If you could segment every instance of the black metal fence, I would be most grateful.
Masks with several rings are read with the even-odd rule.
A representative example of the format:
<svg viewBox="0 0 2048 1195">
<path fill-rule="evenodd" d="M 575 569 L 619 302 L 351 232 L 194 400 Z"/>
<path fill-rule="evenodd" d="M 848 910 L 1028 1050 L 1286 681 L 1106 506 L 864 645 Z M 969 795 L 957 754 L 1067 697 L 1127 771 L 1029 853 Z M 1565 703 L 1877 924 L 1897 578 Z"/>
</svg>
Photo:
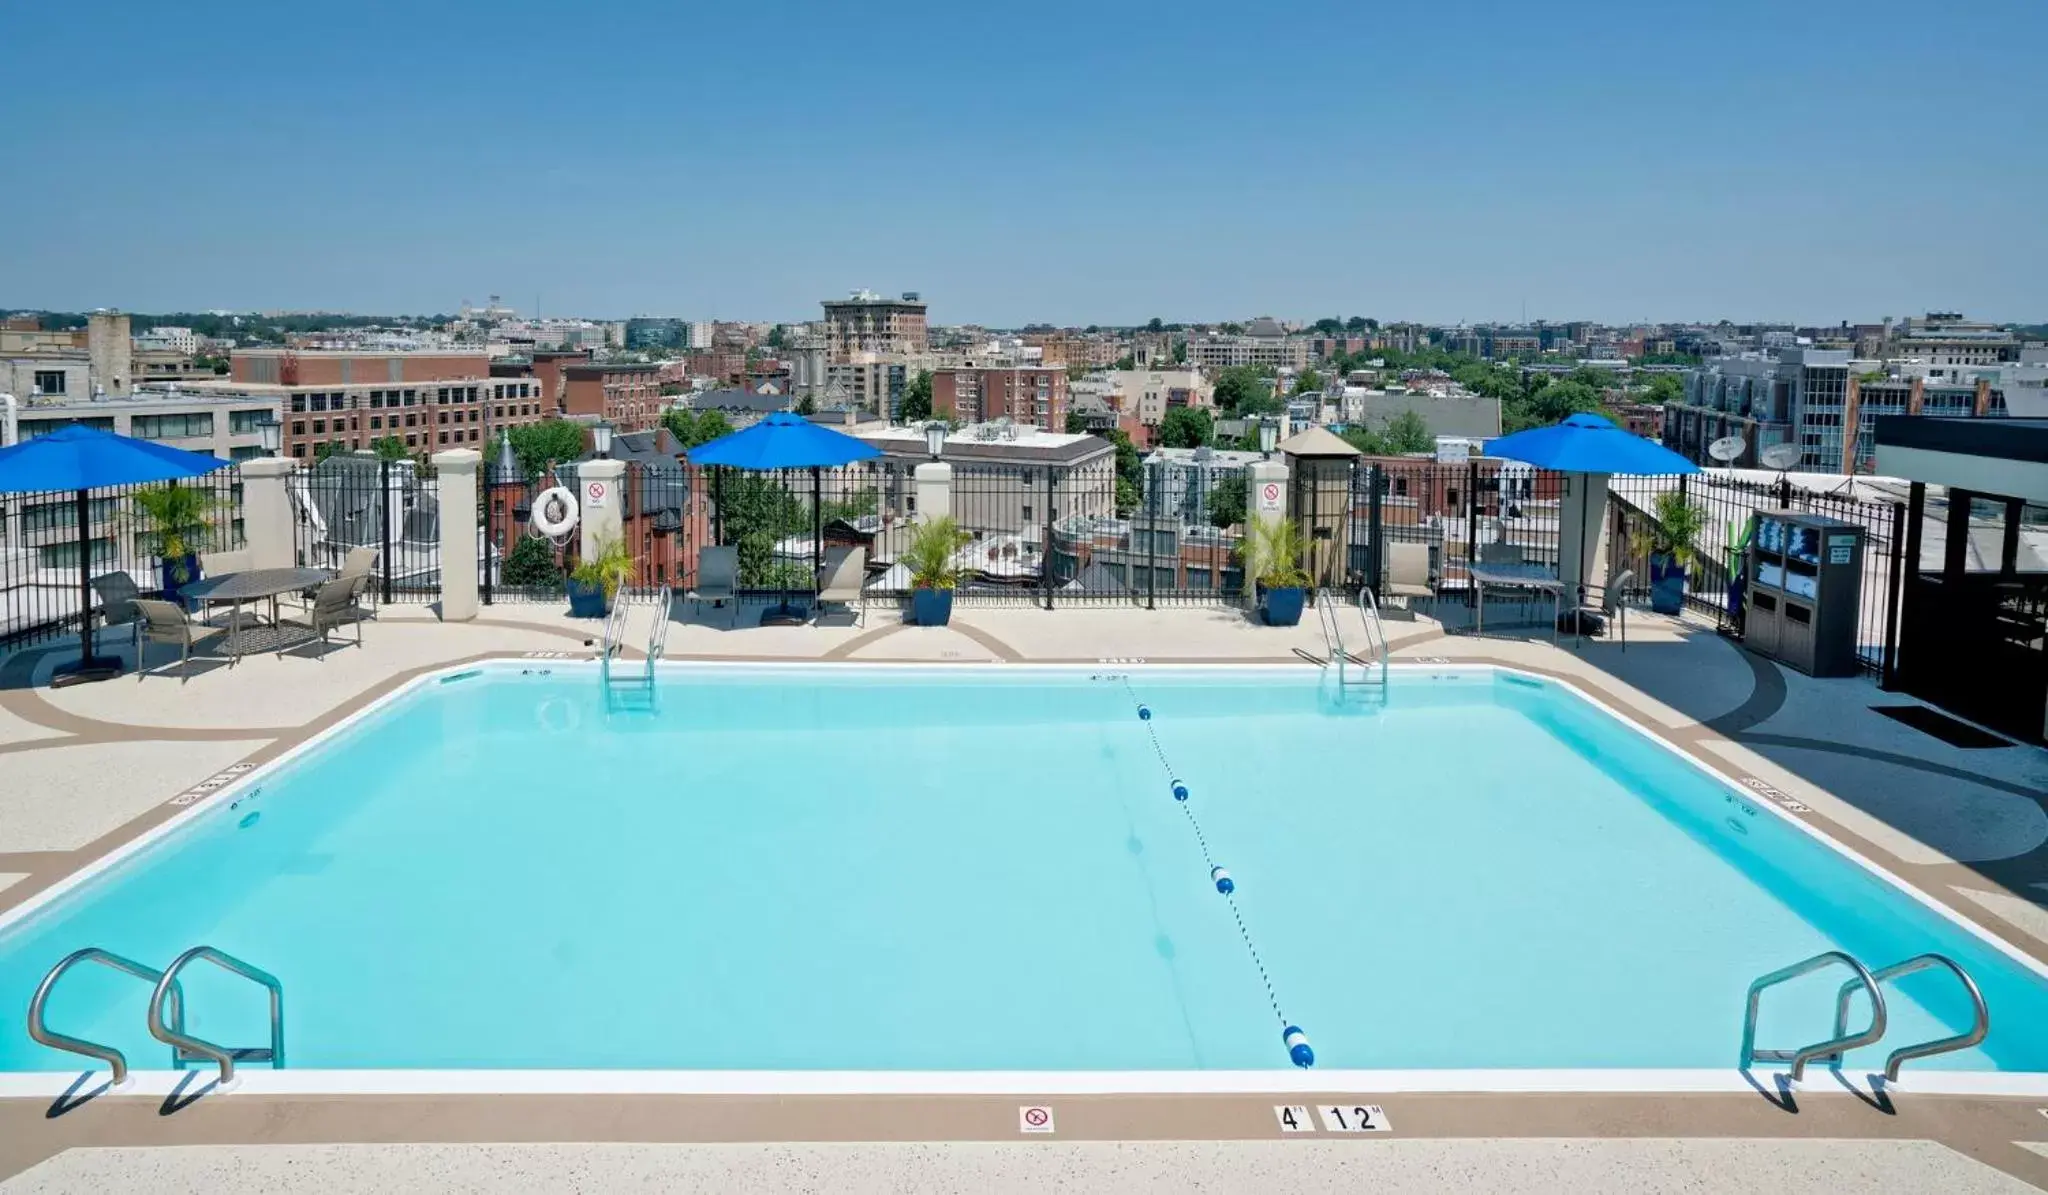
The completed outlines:
<svg viewBox="0 0 2048 1195">
<path fill-rule="evenodd" d="M 14 647 L 77 631 L 81 604 L 78 494 L 74 491 L 0 495 L 0 647 Z M 88 546 L 83 567 L 87 578 L 125 572 L 144 596 L 160 595 L 163 583 L 163 537 L 135 495 L 175 486 L 199 493 L 196 533 L 187 536 L 187 549 L 201 555 L 237 550 L 245 546 L 242 481 L 232 465 L 214 473 L 174 483 L 99 488 L 86 492 L 85 507 Z M 100 602 L 95 594 L 91 605 L 96 612 Z"/>
<path fill-rule="evenodd" d="M 1740 570 L 1755 512 L 1785 508 L 1819 514 L 1862 525 L 1864 531 L 1863 577 L 1859 599 L 1858 656 L 1865 671 L 1890 682 L 1895 672 L 1898 636 L 1898 601 L 1906 510 L 1904 502 L 1872 501 L 1839 492 L 1815 492 L 1785 482 L 1763 483 L 1704 474 L 1685 477 L 1617 477 L 1611 480 L 1607 535 L 1611 575 L 1628 568 L 1646 586 L 1649 544 L 1657 525 L 1655 510 L 1659 494 L 1676 493 L 1706 515 L 1686 593 L 1687 607 L 1724 623 L 1729 619 L 1732 584 Z"/>
<path fill-rule="evenodd" d="M 430 468 L 415 460 L 384 460 L 365 454 L 334 454 L 289 476 L 286 491 L 292 507 L 296 561 L 302 567 L 338 569 L 352 550 L 369 546 L 377 550 L 370 591 L 381 603 L 435 601 L 441 593 L 439 492 Z"/>
</svg>

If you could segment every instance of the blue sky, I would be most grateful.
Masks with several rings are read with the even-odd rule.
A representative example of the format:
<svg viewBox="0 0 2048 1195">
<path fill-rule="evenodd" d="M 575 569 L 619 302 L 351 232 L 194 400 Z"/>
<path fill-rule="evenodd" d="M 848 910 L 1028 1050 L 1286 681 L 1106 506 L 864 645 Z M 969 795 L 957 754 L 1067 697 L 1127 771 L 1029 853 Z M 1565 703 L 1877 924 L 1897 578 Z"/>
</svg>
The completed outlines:
<svg viewBox="0 0 2048 1195">
<path fill-rule="evenodd" d="M 432 311 L 497 292 L 523 311 L 765 319 L 816 318 L 818 300 L 857 287 L 924 292 L 936 322 L 1122 322 L 1354 314 L 1439 321 L 1533 318 L 1862 320 L 1936 307 L 2013 320 L 2048 320 L 2048 4 L 2041 0 L 1716 2 L 1158 4 L 527 3 L 119 3 L 10 5 L 0 24 L 9 62 L 49 68 L 0 89 L 0 306 Z"/>
</svg>

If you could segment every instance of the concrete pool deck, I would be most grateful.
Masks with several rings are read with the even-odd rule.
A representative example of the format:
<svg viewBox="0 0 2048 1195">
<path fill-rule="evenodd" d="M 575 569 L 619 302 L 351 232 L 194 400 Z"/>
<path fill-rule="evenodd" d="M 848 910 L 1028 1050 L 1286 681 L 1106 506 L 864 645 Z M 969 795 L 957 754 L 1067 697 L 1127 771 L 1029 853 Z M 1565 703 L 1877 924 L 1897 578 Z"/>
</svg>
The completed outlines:
<svg viewBox="0 0 2048 1195">
<path fill-rule="evenodd" d="M 558 1190 L 702 1184 L 759 1188 L 1180 1187 L 1199 1179 L 1218 1189 L 1480 1186 L 1496 1189 L 1695 1189 L 1723 1176 L 1729 1188 L 1835 1189 L 1862 1176 L 1916 1189 L 2005 1190 L 2048 1181 L 2048 1101 L 1895 1092 L 1892 1115 L 1822 1079 L 1808 1079 L 1791 1112 L 1757 1094 L 1380 1094 L 1393 1134 L 1276 1141 L 1275 1096 L 1058 1096 L 1056 1144 L 1019 1142 L 1017 1096 L 293 1095 L 251 1089 L 193 1099 L 164 1116 L 161 1096 L 105 1095 L 53 1117 L 49 1097 L 0 1099 L 0 1176 L 18 1175 L 0 1189 L 66 1189 L 112 1172 L 152 1175 L 151 1189 L 193 1189 L 241 1173 L 252 1182 L 334 1189 L 521 1185 Z M 1960 750 L 1870 710 L 1870 705 L 1911 703 L 1864 680 L 1815 681 L 1755 659 L 1695 624 L 1632 614 L 1627 651 L 1610 642 L 1560 646 L 1496 613 L 1483 640 L 1423 620 L 1388 623 L 1397 660 L 1500 663 L 1563 678 L 1768 798 L 1807 807 L 1798 817 L 1970 918 L 2016 950 L 2048 963 L 2048 752 L 2026 747 Z M 174 801 L 228 768 L 270 760 L 420 673 L 484 658 L 589 658 L 596 625 L 567 620 L 557 605 L 505 604 L 468 623 L 440 624 L 429 606 L 385 606 L 365 629 L 364 647 L 200 665 L 185 684 L 153 653 L 156 674 L 50 691 L 47 672 L 76 648 L 39 646 L 0 662 L 0 913 L 23 902 L 177 813 Z M 1263 663 L 1312 668 L 1294 652 L 1324 652 L 1314 614 L 1294 630 L 1264 629 L 1228 608 L 1031 607 L 961 606 L 950 629 L 905 628 L 877 608 L 864 625 L 727 629 L 724 611 L 706 610 L 671 626 L 666 659 L 965 663 Z M 684 1142 L 982 1142 L 969 1146 L 689 1146 Z M 625 640 L 645 643 L 653 613 L 636 609 Z M 1084 1148 L 1086 1139 L 1148 1143 Z"/>
</svg>

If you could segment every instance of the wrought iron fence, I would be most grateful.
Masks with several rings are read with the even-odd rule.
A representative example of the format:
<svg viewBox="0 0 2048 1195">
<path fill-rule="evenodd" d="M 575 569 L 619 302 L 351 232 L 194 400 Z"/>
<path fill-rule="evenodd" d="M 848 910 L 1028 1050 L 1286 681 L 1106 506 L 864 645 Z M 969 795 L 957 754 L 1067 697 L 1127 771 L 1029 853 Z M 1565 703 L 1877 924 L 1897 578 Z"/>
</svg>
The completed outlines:
<svg viewBox="0 0 2048 1195">
<path fill-rule="evenodd" d="M 1607 536 L 1610 576 L 1631 569 L 1640 587 L 1648 587 L 1650 543 L 1657 527 L 1655 512 L 1658 495 L 1675 492 L 1706 515 L 1685 597 L 1688 609 L 1728 621 L 1733 583 L 1741 570 L 1754 515 L 1761 510 L 1786 509 L 1822 514 L 1861 525 L 1865 531 L 1864 572 L 1859 598 L 1858 655 L 1865 671 L 1890 681 L 1895 669 L 1898 620 L 1899 569 L 1906 514 L 1904 503 L 1870 501 L 1840 493 L 1811 491 L 1783 482 L 1770 484 L 1705 474 L 1682 477 L 1617 477 L 1611 480 Z"/>
<path fill-rule="evenodd" d="M 83 570 L 79 558 L 79 504 L 77 491 L 0 495 L 0 646 L 14 647 L 77 631 L 81 606 L 81 579 L 125 572 L 145 597 L 162 593 L 163 579 L 160 538 L 135 504 L 135 494 L 173 484 L 206 494 L 203 529 L 189 547 L 201 556 L 240 549 L 245 545 L 242 480 L 233 466 L 206 475 L 173 483 L 99 488 L 86 492 L 85 508 L 88 542 Z M 100 598 L 93 594 L 89 605 L 97 612 Z"/>
<path fill-rule="evenodd" d="M 370 590 L 382 603 L 435 601 L 441 593 L 439 492 L 430 471 L 417 460 L 383 460 L 369 455 L 337 453 L 295 472 L 287 479 L 287 493 L 292 507 L 296 561 L 302 567 L 339 569 L 350 550 L 366 546 L 378 549 Z"/>
</svg>

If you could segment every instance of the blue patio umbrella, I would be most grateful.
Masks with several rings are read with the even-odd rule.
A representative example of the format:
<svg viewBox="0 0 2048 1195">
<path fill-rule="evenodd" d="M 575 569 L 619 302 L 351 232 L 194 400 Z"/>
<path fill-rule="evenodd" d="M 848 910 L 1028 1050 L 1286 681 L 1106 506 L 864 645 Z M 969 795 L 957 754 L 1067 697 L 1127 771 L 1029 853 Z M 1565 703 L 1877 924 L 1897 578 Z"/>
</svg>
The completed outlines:
<svg viewBox="0 0 2048 1195">
<path fill-rule="evenodd" d="M 1684 457 L 1652 441 L 1617 427 L 1612 421 L 1597 415 L 1579 412 L 1552 426 L 1526 430 L 1485 442 L 1486 456 L 1515 460 L 1548 469 L 1582 475 L 1661 475 L 1698 473 L 1699 467 Z M 1585 506 L 1582 502 L 1579 547 L 1581 578 L 1575 581 L 1577 603 L 1571 616 L 1576 627 L 1582 625 L 1577 609 L 1584 604 L 1583 574 L 1587 533 Z"/>
<path fill-rule="evenodd" d="M 724 466 L 756 471 L 809 468 L 813 483 L 813 527 L 814 573 L 822 565 L 821 468 L 839 466 L 880 456 L 880 450 L 862 440 L 813 423 L 801 416 L 779 411 L 743 429 L 689 450 L 688 459 L 694 464 Z M 783 602 L 765 613 L 762 622 L 794 622 L 802 619 L 785 594 Z"/>
<path fill-rule="evenodd" d="M 88 494 L 91 489 L 174 480 L 202 475 L 228 465 L 225 460 L 78 425 L 69 425 L 49 434 L 0 450 L 0 494 L 70 490 L 75 492 L 81 611 L 81 657 L 76 665 L 61 666 L 57 671 L 65 680 L 97 680 L 119 673 L 118 658 L 94 656 L 91 608 L 90 504 Z"/>
</svg>

